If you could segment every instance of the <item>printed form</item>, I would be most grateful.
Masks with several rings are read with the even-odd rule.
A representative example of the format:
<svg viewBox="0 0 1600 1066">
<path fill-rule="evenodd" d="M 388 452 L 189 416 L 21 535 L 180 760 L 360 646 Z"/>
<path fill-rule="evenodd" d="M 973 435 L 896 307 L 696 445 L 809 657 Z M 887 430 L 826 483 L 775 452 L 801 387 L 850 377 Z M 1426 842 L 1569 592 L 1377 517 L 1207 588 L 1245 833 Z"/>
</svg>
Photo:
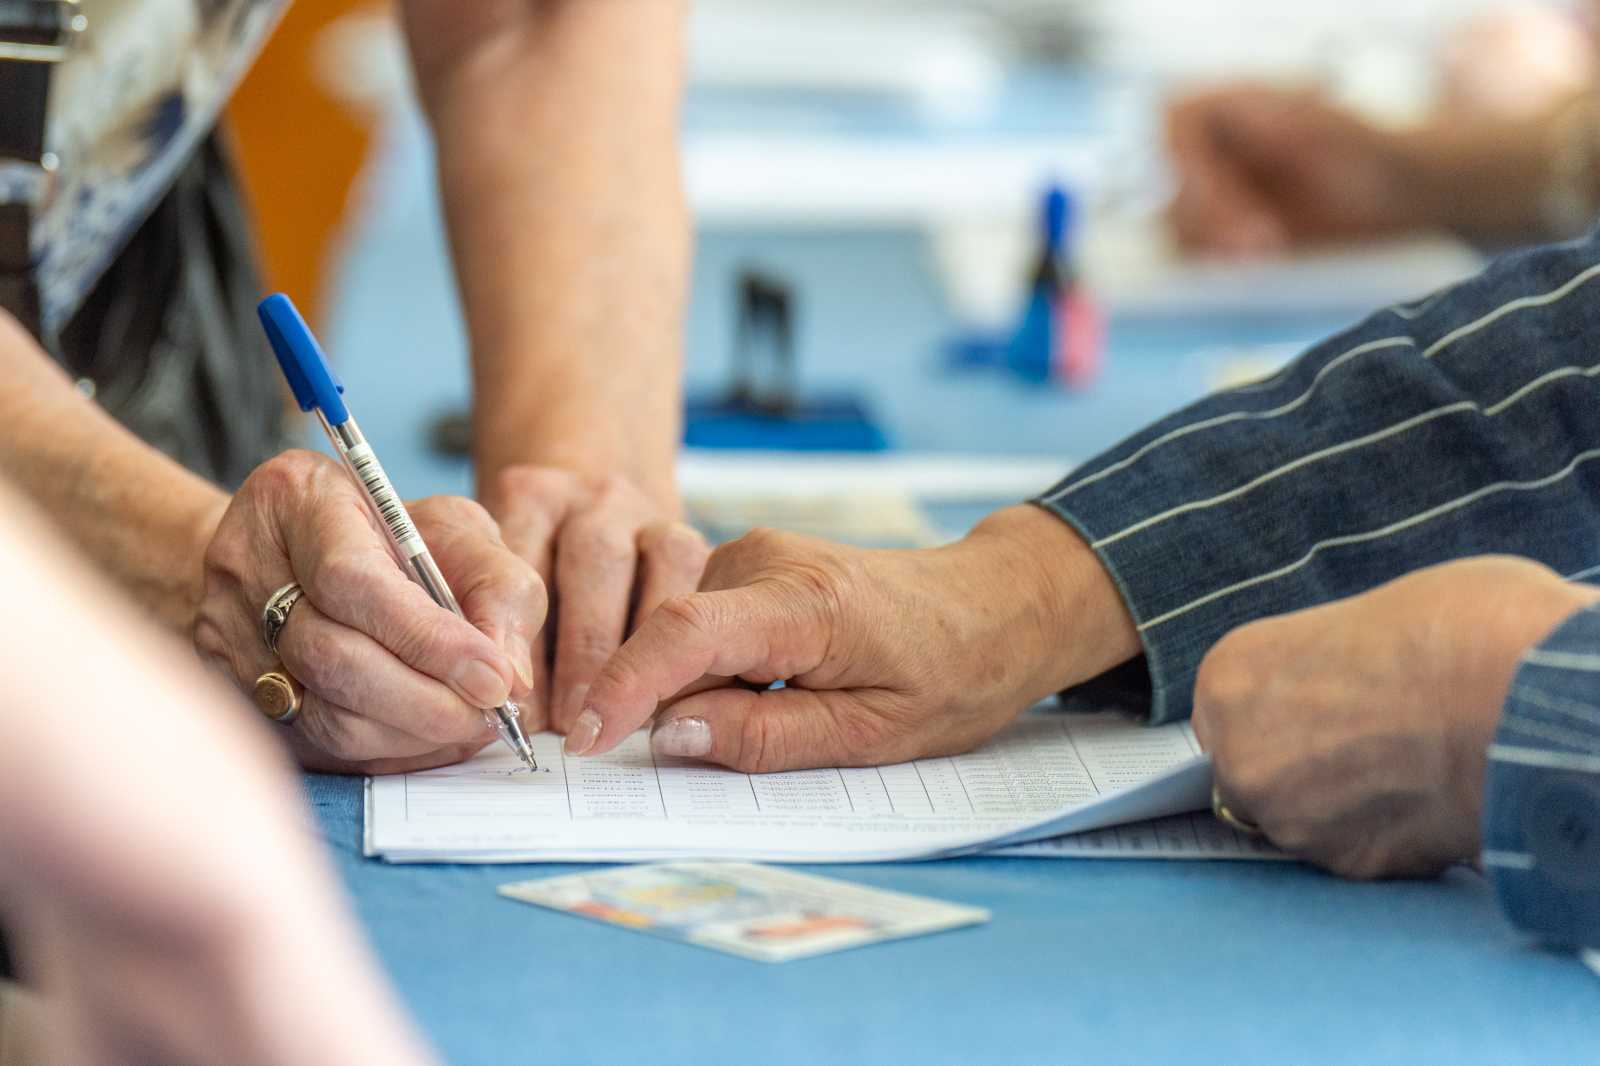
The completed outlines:
<svg viewBox="0 0 1600 1066">
<path fill-rule="evenodd" d="M 863 862 L 969 853 L 1204 809 L 1209 805 L 1210 768 L 1186 722 L 1151 729 L 1113 714 L 1084 715 L 1037 711 L 1026 714 L 973 753 L 876 768 L 845 768 L 749 775 L 688 760 L 654 758 L 642 730 L 604 757 L 565 758 L 557 735 L 545 733 L 532 738 L 542 769 L 530 774 L 497 744 L 459 766 L 368 780 L 365 851 L 398 862 L 558 862 L 729 859 L 786 862 Z M 1243 857 L 1246 849 L 1214 832 L 1166 833 L 1162 840 L 1187 847 L 1189 857 Z M 1081 838 L 1088 849 L 1103 855 L 1119 846 L 1104 838 Z M 1080 854 L 1051 842 L 1026 854 Z"/>
</svg>

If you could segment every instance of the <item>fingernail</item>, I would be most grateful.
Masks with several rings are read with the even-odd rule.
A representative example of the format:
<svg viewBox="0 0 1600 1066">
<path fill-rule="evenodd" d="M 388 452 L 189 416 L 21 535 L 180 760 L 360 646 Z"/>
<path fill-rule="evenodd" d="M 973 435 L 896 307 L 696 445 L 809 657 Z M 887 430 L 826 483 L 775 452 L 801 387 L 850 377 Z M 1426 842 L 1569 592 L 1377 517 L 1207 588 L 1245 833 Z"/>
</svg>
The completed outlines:
<svg viewBox="0 0 1600 1066">
<path fill-rule="evenodd" d="M 499 671 L 483 660 L 468 660 L 457 671 L 452 682 L 466 698 L 480 708 L 497 707 L 509 698 L 511 691 Z"/>
<path fill-rule="evenodd" d="M 696 717 L 685 717 L 670 720 L 657 726 L 650 738 L 651 747 L 658 754 L 681 757 L 701 757 L 710 753 L 712 745 L 712 735 L 709 725 L 704 719 Z"/>
<path fill-rule="evenodd" d="M 585 708 L 566 734 L 564 749 L 567 754 L 581 756 L 588 752 L 594 745 L 599 736 L 603 724 L 600 715 L 592 708 Z"/>
</svg>

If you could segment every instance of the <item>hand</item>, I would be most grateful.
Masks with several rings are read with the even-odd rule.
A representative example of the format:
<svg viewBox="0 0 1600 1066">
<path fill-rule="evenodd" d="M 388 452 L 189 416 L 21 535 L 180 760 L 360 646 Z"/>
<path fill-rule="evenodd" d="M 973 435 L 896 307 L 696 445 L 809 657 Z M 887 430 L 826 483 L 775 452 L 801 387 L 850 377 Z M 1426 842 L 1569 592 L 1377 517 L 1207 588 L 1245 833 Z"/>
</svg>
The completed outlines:
<svg viewBox="0 0 1600 1066">
<path fill-rule="evenodd" d="M 545 616 L 546 598 L 539 576 L 502 544 L 495 522 L 475 502 L 439 496 L 408 505 L 412 516 L 463 609 L 466 621 L 439 607 L 402 571 L 349 475 L 332 460 L 309 452 L 290 451 L 262 465 L 242 486 L 220 521 L 204 558 L 205 582 L 193 638 L 202 656 L 249 689 L 260 674 L 276 666 L 259 633 L 259 617 L 273 590 L 297 580 L 306 592 L 281 631 L 278 649 L 283 666 L 306 687 L 303 709 L 287 733 L 301 764 L 318 770 L 389 773 L 450 763 L 467 757 L 493 738 L 481 711 L 529 694 L 534 679 L 532 645 Z"/>
<path fill-rule="evenodd" d="M 235 694 L 202 673 L 179 642 L 157 632 L 81 561 L 65 557 L 59 535 L 0 486 L 0 569 L 28 614 L 0 617 L 0 687 L 7 695 L 0 727 L 0 902 L 10 947 L 42 1009 L 23 1018 L 33 1061 L 76 1066 L 227 1063 L 242 1066 L 319 1066 L 368 1061 L 419 1066 L 432 1061 L 362 943 L 312 831 L 290 769 Z M 10 1013 L 0 1027 L 13 1037 Z"/>
<path fill-rule="evenodd" d="M 879 764 L 964 751 L 984 740 L 1040 698 L 1131 656 L 1138 644 L 1119 596 L 1085 544 L 1065 523 L 1030 505 L 993 515 L 958 544 L 933 551 L 866 551 L 794 535 L 758 530 L 713 554 L 700 593 L 664 603 L 606 666 L 588 693 L 588 708 L 568 736 L 568 751 L 592 755 L 610 750 L 664 705 L 651 740 L 661 754 L 702 758 L 748 772 Z M 783 689 L 764 690 L 775 679 L 787 682 Z"/>
<path fill-rule="evenodd" d="M 1242 85 L 1204 92 L 1176 101 L 1167 112 L 1167 134 L 1171 162 L 1179 185 L 1170 215 L 1179 241 L 1189 249 L 1242 256 L 1274 254 L 1306 242 L 1372 237 L 1425 226 L 1430 219 L 1418 216 L 1400 144 L 1394 136 L 1329 103 L 1315 93 Z"/>
<path fill-rule="evenodd" d="M 1219 642 L 1202 663 L 1196 685 L 1193 724 L 1201 743 L 1212 755 L 1219 792 L 1237 814 L 1256 823 L 1275 844 L 1348 877 L 1424 876 L 1476 856 L 1487 750 L 1519 659 L 1568 615 L 1600 596 L 1594 589 L 1569 583 L 1539 564 L 1507 557 L 1481 557 L 1424 569 L 1357 597 L 1243 626 Z"/>
<path fill-rule="evenodd" d="M 695 591 L 710 551 L 701 534 L 624 478 L 593 479 L 557 469 L 513 465 L 499 473 L 488 496 L 490 510 L 498 518 L 508 546 L 536 569 L 552 593 L 552 622 L 539 631 L 534 644 L 532 694 L 524 709 L 524 724 L 530 731 L 549 727 L 564 733 L 571 727 L 597 674 L 622 641 L 667 599 Z"/>
</svg>

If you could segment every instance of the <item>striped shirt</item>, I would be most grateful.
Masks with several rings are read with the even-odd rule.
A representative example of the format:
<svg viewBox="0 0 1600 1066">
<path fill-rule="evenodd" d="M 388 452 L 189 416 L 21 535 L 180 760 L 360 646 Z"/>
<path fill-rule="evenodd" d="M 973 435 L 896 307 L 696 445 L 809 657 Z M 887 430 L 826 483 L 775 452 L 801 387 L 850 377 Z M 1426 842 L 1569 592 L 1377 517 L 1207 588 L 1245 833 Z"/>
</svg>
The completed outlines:
<svg viewBox="0 0 1600 1066">
<path fill-rule="evenodd" d="M 1475 278 L 1420 301 L 1386 308 L 1315 348 L 1267 380 L 1211 396 L 1131 437 L 1079 469 L 1036 501 L 1072 525 L 1091 544 L 1124 596 L 1142 640 L 1143 657 L 1063 695 L 1068 703 L 1129 704 L 1159 723 L 1188 716 L 1198 663 L 1224 634 L 1244 623 L 1360 593 L 1421 567 L 1463 557 L 1503 552 L 1539 560 L 1574 580 L 1600 579 L 1600 342 L 1600 239 L 1599 235 L 1505 256 Z M 1600 723 L 1600 616 L 1586 611 L 1563 627 L 1521 667 L 1492 757 L 1486 813 L 1486 862 L 1514 919 L 1556 941 L 1600 943 Z M 1563 840 L 1590 872 L 1586 887 L 1536 893 L 1528 886 L 1549 881 L 1526 835 L 1545 813 L 1534 800 L 1570 777 Z"/>
</svg>

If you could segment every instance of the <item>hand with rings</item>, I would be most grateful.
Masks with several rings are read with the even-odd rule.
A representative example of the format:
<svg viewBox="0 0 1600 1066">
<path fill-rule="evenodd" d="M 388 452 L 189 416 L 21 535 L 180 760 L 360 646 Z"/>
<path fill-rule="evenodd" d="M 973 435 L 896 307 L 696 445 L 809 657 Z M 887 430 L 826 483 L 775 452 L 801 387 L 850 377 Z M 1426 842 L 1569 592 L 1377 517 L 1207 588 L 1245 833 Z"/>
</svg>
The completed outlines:
<svg viewBox="0 0 1600 1066">
<path fill-rule="evenodd" d="M 303 701 L 304 688 L 280 667 L 260 675 L 255 681 L 253 694 L 256 705 L 267 718 L 282 725 L 290 725 L 298 715 Z M 273 656 L 278 656 L 278 637 L 293 608 L 303 597 L 303 588 L 296 582 L 291 582 L 273 593 L 262 612 L 261 629 L 263 642 Z"/>
<path fill-rule="evenodd" d="M 461 603 L 466 621 L 439 607 L 403 572 L 347 473 L 333 461 L 314 453 L 291 450 L 260 466 L 235 495 L 206 552 L 204 591 L 194 635 L 198 651 L 255 696 L 258 709 L 283 725 L 289 744 L 303 765 L 316 770 L 387 773 L 447 764 L 467 757 L 492 739 L 481 710 L 527 695 L 533 683 L 533 643 L 545 620 L 546 592 L 536 571 L 504 546 L 496 522 L 476 502 L 438 496 L 410 504 L 411 514 Z"/>
</svg>

